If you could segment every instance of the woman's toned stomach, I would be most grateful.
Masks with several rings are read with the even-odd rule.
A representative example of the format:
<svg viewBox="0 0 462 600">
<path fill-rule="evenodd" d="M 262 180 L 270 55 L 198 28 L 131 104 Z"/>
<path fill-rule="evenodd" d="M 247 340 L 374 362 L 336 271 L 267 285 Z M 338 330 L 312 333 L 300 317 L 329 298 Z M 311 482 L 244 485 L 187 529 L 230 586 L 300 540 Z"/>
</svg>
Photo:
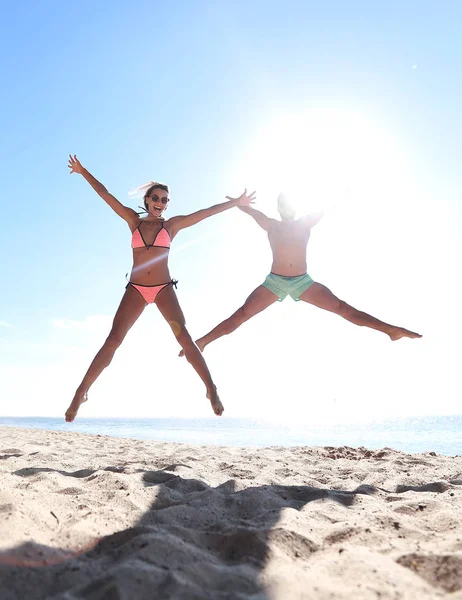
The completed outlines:
<svg viewBox="0 0 462 600">
<path fill-rule="evenodd" d="M 129 280 L 134 283 L 146 285 L 154 285 L 167 282 L 171 280 L 168 264 L 168 258 L 169 250 L 165 248 L 147 248 L 137 248 L 133 249 L 133 265 Z"/>
</svg>

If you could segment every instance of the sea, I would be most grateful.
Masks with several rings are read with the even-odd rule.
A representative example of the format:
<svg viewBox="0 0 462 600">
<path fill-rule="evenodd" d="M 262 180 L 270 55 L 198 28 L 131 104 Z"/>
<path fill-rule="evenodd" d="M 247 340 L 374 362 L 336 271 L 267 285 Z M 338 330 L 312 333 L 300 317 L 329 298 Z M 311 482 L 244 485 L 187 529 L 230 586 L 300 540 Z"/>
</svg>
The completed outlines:
<svg viewBox="0 0 462 600">
<path fill-rule="evenodd" d="M 405 417 L 357 423 L 330 424 L 325 422 L 321 424 L 281 423 L 255 419 L 227 418 L 79 418 L 72 423 L 65 423 L 62 418 L 35 417 L 0 417 L 0 426 L 5 426 L 96 434 L 127 438 L 204 445 L 220 445 L 244 447 L 293 446 L 335 446 L 364 447 L 371 449 L 391 448 L 409 453 L 434 452 L 451 456 L 462 455 L 462 415 Z"/>
</svg>

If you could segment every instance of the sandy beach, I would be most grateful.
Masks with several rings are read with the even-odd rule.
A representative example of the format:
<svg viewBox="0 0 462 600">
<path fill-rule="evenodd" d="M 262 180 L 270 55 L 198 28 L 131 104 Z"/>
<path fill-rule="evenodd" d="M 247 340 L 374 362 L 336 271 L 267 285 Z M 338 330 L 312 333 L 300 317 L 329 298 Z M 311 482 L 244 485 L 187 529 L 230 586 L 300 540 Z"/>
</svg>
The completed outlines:
<svg viewBox="0 0 462 600">
<path fill-rule="evenodd" d="M 462 599 L 462 457 L 441 456 L 433 453 L 407 454 L 387 448 L 371 451 L 364 448 L 301 447 L 252 449 L 151 442 L 72 433 L 0 427 L 0 600 L 51 598 L 104 600 L 121 599 L 242 599 L 263 600 L 329 599 L 401 599 L 418 600 L 442 598 Z"/>
</svg>

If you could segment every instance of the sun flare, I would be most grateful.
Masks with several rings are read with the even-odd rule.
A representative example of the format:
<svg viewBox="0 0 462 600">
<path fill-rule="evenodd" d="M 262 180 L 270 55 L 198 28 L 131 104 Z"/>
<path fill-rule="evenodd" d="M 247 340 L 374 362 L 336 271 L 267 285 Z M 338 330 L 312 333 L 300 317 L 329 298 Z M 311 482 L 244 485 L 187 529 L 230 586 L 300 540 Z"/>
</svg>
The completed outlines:
<svg viewBox="0 0 462 600">
<path fill-rule="evenodd" d="M 289 114 L 276 116 L 255 136 L 236 171 L 236 177 L 245 182 L 248 188 L 257 189 L 258 205 L 274 209 L 278 192 L 283 191 L 296 208 L 298 213 L 319 210 L 328 210 L 341 203 L 361 203 L 384 192 L 392 178 L 394 186 L 402 182 L 405 162 L 399 140 L 381 124 L 360 114 L 339 109 L 326 108 L 313 110 L 303 114 Z"/>
</svg>

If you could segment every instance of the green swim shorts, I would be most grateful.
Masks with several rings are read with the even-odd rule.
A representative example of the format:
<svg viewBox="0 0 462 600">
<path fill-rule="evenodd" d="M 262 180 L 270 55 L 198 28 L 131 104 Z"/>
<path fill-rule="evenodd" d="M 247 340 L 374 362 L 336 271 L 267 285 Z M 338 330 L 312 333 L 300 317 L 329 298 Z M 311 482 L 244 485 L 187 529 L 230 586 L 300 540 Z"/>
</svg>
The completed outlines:
<svg viewBox="0 0 462 600">
<path fill-rule="evenodd" d="M 266 278 L 262 285 L 278 296 L 280 302 L 289 294 L 295 301 L 298 301 L 302 293 L 311 286 L 314 282 L 311 277 L 307 274 L 291 277 L 278 275 L 271 272 Z"/>
</svg>

